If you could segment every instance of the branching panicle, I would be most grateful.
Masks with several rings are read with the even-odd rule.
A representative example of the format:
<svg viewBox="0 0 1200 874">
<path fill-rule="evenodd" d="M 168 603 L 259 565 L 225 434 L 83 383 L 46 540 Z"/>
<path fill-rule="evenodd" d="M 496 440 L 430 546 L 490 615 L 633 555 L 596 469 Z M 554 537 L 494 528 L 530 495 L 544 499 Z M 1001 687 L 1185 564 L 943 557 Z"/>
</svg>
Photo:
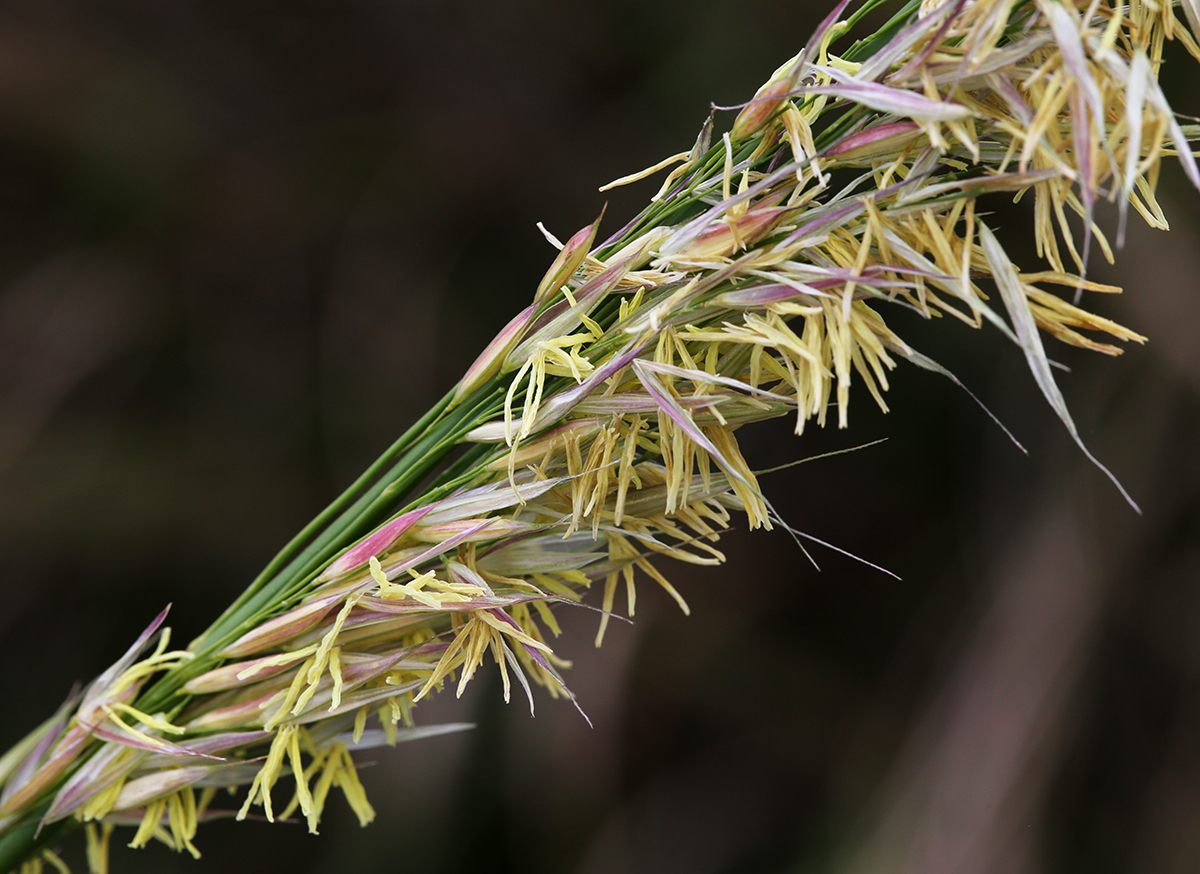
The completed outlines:
<svg viewBox="0 0 1200 874">
<path fill-rule="evenodd" d="M 662 557 L 703 564 L 724 560 L 716 545 L 735 511 L 754 529 L 779 523 L 736 442 L 741 425 L 791 415 L 798 434 L 811 424 L 848 426 L 852 387 L 859 382 L 880 408 L 899 361 L 937 368 L 889 326 L 887 306 L 1001 330 L 1020 347 L 1043 394 L 1078 441 L 1043 348 L 1042 334 L 1113 356 L 1144 337 L 1082 308 L 1081 293 L 1117 291 L 1085 279 L 1089 251 L 1113 254 L 1092 216 L 1101 197 L 1120 205 L 1120 245 L 1129 206 L 1155 228 L 1167 225 L 1154 196 L 1162 157 L 1177 154 L 1193 183 L 1200 179 L 1186 136 L 1156 82 L 1165 39 L 1177 39 L 1198 58 L 1192 3 L 1186 27 L 1167 3 L 1123 6 L 1080 0 L 925 0 L 838 55 L 835 44 L 859 18 L 839 23 L 846 2 L 737 114 L 724 134 L 710 117 L 691 149 L 612 184 L 626 184 L 672 167 L 646 211 L 615 236 L 597 243 L 599 220 L 569 237 L 523 311 L 506 326 L 450 395 L 281 557 L 238 603 L 187 651 L 139 656 L 159 632 L 162 615 L 114 668 L 0 762 L 0 862 L 14 864 L 37 850 L 34 841 L 4 845 L 5 833 L 70 817 L 89 822 L 89 853 L 101 859 L 113 824 L 136 824 L 133 846 L 156 838 L 197 855 L 193 839 L 217 787 L 250 785 L 237 817 L 260 805 L 268 820 L 298 809 L 315 832 L 328 792 L 338 785 L 363 823 L 373 818 L 348 751 L 462 727 L 415 728 L 412 707 L 450 682 L 459 694 L 485 662 L 497 664 L 508 700 L 515 679 L 533 707 L 532 685 L 571 698 L 549 641 L 560 632 L 552 610 L 577 604 L 593 582 L 602 583 L 598 644 L 623 590 L 629 616 L 634 615 L 637 577 L 645 574 L 688 610 L 660 567 Z M 1015 266 L 986 222 L 979 200 L 1030 199 L 1039 267 Z M 279 806 L 271 793 L 283 776 L 293 797 Z M 435 473 L 423 495 L 412 488 Z"/>
</svg>

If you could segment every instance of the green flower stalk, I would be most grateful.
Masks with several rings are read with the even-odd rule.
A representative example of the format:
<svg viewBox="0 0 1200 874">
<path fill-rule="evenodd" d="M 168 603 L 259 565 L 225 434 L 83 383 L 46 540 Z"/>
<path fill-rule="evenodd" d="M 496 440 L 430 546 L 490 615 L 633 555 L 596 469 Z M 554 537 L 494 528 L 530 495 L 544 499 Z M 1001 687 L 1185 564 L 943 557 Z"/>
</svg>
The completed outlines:
<svg viewBox="0 0 1200 874">
<path fill-rule="evenodd" d="M 197 823 L 218 815 L 303 816 L 314 833 L 331 789 L 339 787 L 364 825 L 374 817 L 349 752 L 464 727 L 415 725 L 415 705 L 450 683 L 460 692 L 487 660 L 499 668 L 507 701 L 514 683 L 534 707 L 533 684 L 573 700 L 549 640 L 560 632 L 554 613 L 599 588 L 598 645 L 623 590 L 626 614 L 634 616 L 637 577 L 649 577 L 688 610 L 660 567 L 663 557 L 705 565 L 722 562 L 718 539 L 736 513 L 752 528 L 782 525 L 737 446 L 736 431 L 749 422 L 790 415 L 798 435 L 812 422 L 847 427 L 851 386 L 859 381 L 880 407 L 898 360 L 948 373 L 893 332 L 883 314 L 893 306 L 1002 331 L 1020 347 L 1044 396 L 1080 442 L 1052 373 L 1041 335 L 1115 356 L 1121 349 L 1090 334 L 1141 343 L 1144 338 L 1079 306 L 1081 293 L 1118 291 L 1085 278 L 1091 248 L 1113 255 L 1092 214 L 1100 197 L 1120 205 L 1119 245 L 1130 206 L 1152 226 L 1167 228 L 1154 195 L 1163 156 L 1175 153 L 1194 184 L 1200 180 L 1187 138 L 1156 83 L 1165 39 L 1177 39 L 1197 58 L 1198 5 L 1186 0 L 1186 29 L 1170 7 L 1047 0 L 960 0 L 906 3 L 879 31 L 834 52 L 865 13 L 886 3 L 870 0 L 845 20 L 842 0 L 799 54 L 781 66 L 720 135 L 711 116 L 691 149 L 614 185 L 672 168 L 645 211 L 601 243 L 598 220 L 567 240 L 523 311 L 499 333 L 455 388 L 283 551 L 222 617 L 184 649 L 170 650 L 164 611 L 116 664 L 0 760 L 0 871 L 38 869 L 62 831 L 86 824 L 91 870 L 102 870 L 112 828 L 133 825 L 133 847 L 155 838 L 194 855 Z M 980 204 L 1031 197 L 1040 270 L 1023 271 L 1006 255 Z M 217 789 L 249 787 L 232 810 L 214 808 Z M 1070 213 L 1082 218 L 1082 241 L 1071 230 Z"/>
</svg>

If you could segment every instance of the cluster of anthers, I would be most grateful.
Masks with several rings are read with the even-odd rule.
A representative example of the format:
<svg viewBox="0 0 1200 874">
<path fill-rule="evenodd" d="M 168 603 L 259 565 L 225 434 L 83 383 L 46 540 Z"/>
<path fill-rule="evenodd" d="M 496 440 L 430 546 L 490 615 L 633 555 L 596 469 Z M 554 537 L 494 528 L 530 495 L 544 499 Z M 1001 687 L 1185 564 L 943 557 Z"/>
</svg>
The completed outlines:
<svg viewBox="0 0 1200 874">
<path fill-rule="evenodd" d="M 748 422 L 790 414 L 799 433 L 812 419 L 846 425 L 850 385 L 859 379 L 880 408 L 897 358 L 942 371 L 896 335 L 881 313 L 887 304 L 976 326 L 989 321 L 1022 348 L 1039 387 L 1074 435 L 1038 332 L 1110 355 L 1121 350 L 1082 331 L 1141 342 L 1143 337 L 1077 306 L 1081 292 L 1117 292 L 1083 278 L 1089 248 L 1112 251 L 1091 216 L 1098 197 L 1120 203 L 1122 235 L 1129 205 L 1154 227 L 1167 227 L 1154 196 L 1162 155 L 1176 153 L 1193 182 L 1199 181 L 1189 144 L 1156 82 L 1165 40 L 1175 39 L 1198 58 L 1200 50 L 1168 4 L 994 0 L 910 3 L 876 33 L 837 56 L 830 49 L 861 15 L 842 23 L 843 0 L 800 54 L 781 67 L 715 142 L 711 117 L 692 149 L 615 185 L 674 166 L 646 211 L 610 239 L 596 245 L 598 221 L 566 241 L 529 306 L 506 327 L 467 373 L 448 408 L 499 398 L 458 442 L 475 448 L 480 462 L 458 476 L 456 488 L 414 500 L 335 559 L 258 624 L 211 656 L 212 668 L 199 674 L 189 652 L 165 653 L 165 636 L 151 659 L 136 661 L 162 617 L 122 662 L 1 765 L 0 830 L 18 821 L 48 796 L 39 823 L 71 817 L 105 824 L 90 834 L 97 859 L 113 823 L 138 823 L 133 845 L 157 837 L 193 852 L 194 831 L 218 788 L 251 784 L 238 817 L 260 804 L 268 820 L 299 809 L 315 832 L 328 790 L 339 785 L 364 823 L 372 817 L 347 750 L 456 727 L 413 728 L 412 706 L 454 677 L 460 693 L 489 654 L 500 668 L 506 700 L 513 677 L 533 702 L 529 680 L 569 697 L 545 633 L 559 634 L 553 611 L 603 581 L 598 644 L 623 581 L 630 616 L 638 568 L 687 607 L 653 562 L 662 557 L 709 565 L 723 560 L 714 544 L 737 510 L 752 528 L 779 524 L 738 448 L 735 431 Z M 976 204 L 1007 192 L 1016 200 L 1032 192 L 1035 242 L 1045 269 L 1024 273 L 1008 258 Z M 164 712 L 149 713 L 133 704 L 148 676 L 190 664 L 191 678 Z M 276 812 L 271 789 L 285 772 L 295 778 L 290 802 Z M 1071 235 L 1070 214 L 1083 218 L 1083 245 Z"/>
</svg>

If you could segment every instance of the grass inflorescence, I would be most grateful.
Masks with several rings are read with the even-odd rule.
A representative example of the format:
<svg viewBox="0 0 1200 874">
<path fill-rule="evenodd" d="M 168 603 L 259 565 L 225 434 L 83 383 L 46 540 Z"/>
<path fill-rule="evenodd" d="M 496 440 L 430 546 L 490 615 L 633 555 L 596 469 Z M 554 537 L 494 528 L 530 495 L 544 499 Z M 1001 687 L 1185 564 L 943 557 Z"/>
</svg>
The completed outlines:
<svg viewBox="0 0 1200 874">
<path fill-rule="evenodd" d="M 261 810 L 268 820 L 300 812 L 315 833 L 331 788 L 340 788 L 363 825 L 374 818 L 349 752 L 463 727 L 417 725 L 412 714 L 423 698 L 449 684 L 460 693 L 486 661 L 497 665 L 507 701 L 515 684 L 534 709 L 534 684 L 573 701 L 551 641 L 560 631 L 554 612 L 599 589 L 597 645 L 619 605 L 634 616 L 637 579 L 648 578 L 688 610 L 662 569 L 663 558 L 707 565 L 724 561 L 716 544 L 737 513 L 750 528 L 783 526 L 738 447 L 737 430 L 755 420 L 791 416 L 796 428 L 849 423 L 851 387 L 857 383 L 884 411 L 891 374 L 901 360 L 949 375 L 895 332 L 886 317 L 893 307 L 1005 333 L 1021 350 L 1044 396 L 1079 443 L 1043 344 L 1043 336 L 1110 355 L 1145 338 L 1080 306 L 1083 293 L 1118 291 L 1085 277 L 1092 248 L 1111 258 L 1113 248 L 1092 217 L 1101 197 L 1120 205 L 1119 245 L 1129 207 L 1154 227 L 1167 227 L 1154 195 L 1163 156 L 1176 154 L 1193 182 L 1200 180 L 1187 138 L 1156 83 L 1165 39 L 1177 39 L 1196 57 L 1197 9 L 1187 1 L 1185 27 L 1169 5 L 997 0 L 865 4 L 848 17 L 842 0 L 813 36 L 733 117 L 713 112 L 691 148 L 614 184 L 666 173 L 645 211 L 605 240 L 598 220 L 566 240 L 528 305 L 498 334 L 456 387 L 288 546 L 217 622 L 184 649 L 171 650 L 161 614 L 125 656 L 0 761 L 0 870 L 55 862 L 46 845 L 68 823 L 87 823 L 90 865 L 100 871 L 114 826 L 133 825 L 132 846 L 157 839 L 197 855 L 195 832 L 205 818 Z M 1017 267 L 992 229 L 986 203 L 1003 198 L 1031 200 L 1038 270 Z M 885 5 L 896 12 L 880 29 L 835 52 L 866 12 Z M 216 810 L 219 788 L 249 786 L 234 810 Z M 286 776 L 288 801 L 273 796 Z"/>
</svg>

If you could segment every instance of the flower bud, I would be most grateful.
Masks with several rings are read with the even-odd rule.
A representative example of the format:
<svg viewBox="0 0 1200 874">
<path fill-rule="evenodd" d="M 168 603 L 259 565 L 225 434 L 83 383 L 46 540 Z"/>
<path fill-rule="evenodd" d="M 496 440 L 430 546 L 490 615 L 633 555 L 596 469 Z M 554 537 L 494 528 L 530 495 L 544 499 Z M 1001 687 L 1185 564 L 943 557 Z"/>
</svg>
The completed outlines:
<svg viewBox="0 0 1200 874">
<path fill-rule="evenodd" d="M 479 542 L 497 540 L 537 530 L 538 526 L 523 521 L 501 518 L 492 518 L 485 527 L 475 530 L 482 520 L 476 519 L 468 519 L 414 527 L 409 535 L 418 542 L 440 543 L 467 532 L 472 532 L 457 542 Z"/>
<path fill-rule="evenodd" d="M 184 686 L 184 690 L 191 694 L 206 694 L 244 686 L 272 676 L 288 669 L 289 665 L 285 663 L 280 663 L 277 656 L 268 656 L 258 659 L 229 663 L 192 679 Z"/>
<path fill-rule="evenodd" d="M 456 404 L 495 375 L 519 339 L 535 313 L 538 305 L 534 304 L 525 309 L 509 322 L 489 344 L 467 371 L 457 387 L 453 401 Z"/>
<path fill-rule="evenodd" d="M 334 605 L 346 599 L 344 593 L 327 596 L 302 605 L 274 618 L 251 630 L 221 652 L 222 658 L 245 656 L 273 647 L 297 635 L 322 619 Z"/>
<path fill-rule="evenodd" d="M 781 216 L 790 211 L 784 207 L 769 207 L 754 210 L 732 221 L 727 218 L 715 222 L 689 242 L 673 255 L 669 256 L 672 262 L 679 261 L 714 260 L 727 257 L 757 241 L 774 225 Z"/>
<path fill-rule="evenodd" d="M 263 725 L 265 710 L 279 694 L 279 690 L 271 690 L 263 695 L 247 701 L 213 710 L 190 721 L 185 726 L 189 733 L 204 732 Z"/>
<path fill-rule="evenodd" d="M 380 554 L 397 541 L 402 535 L 428 512 L 430 508 L 424 507 L 400 515 L 365 537 L 345 552 L 324 571 L 318 579 L 318 582 L 330 579 L 367 563 L 370 557 Z"/>
<path fill-rule="evenodd" d="M 604 213 L 603 208 L 599 217 L 590 225 L 580 230 L 568 240 L 539 284 L 534 299 L 535 304 L 541 303 L 544 299 L 559 289 L 576 271 L 588 254 L 594 241 L 600 221 Z"/>
<path fill-rule="evenodd" d="M 856 133 L 839 142 L 826 153 L 829 158 L 837 157 L 840 161 L 853 160 L 869 156 L 873 157 L 895 153 L 921 135 L 921 129 L 913 122 L 903 121 L 882 125 L 878 125 Z"/>
<path fill-rule="evenodd" d="M 742 109 L 735 121 L 730 133 L 732 139 L 743 139 L 757 132 L 775 115 L 794 88 L 794 78 L 770 81 L 760 88 L 753 99 Z"/>
<path fill-rule="evenodd" d="M 192 766 L 154 772 L 129 781 L 124 784 L 112 808 L 114 810 L 126 810 L 142 807 L 147 803 L 162 796 L 169 795 L 194 783 L 212 771 L 212 766 Z"/>
</svg>

